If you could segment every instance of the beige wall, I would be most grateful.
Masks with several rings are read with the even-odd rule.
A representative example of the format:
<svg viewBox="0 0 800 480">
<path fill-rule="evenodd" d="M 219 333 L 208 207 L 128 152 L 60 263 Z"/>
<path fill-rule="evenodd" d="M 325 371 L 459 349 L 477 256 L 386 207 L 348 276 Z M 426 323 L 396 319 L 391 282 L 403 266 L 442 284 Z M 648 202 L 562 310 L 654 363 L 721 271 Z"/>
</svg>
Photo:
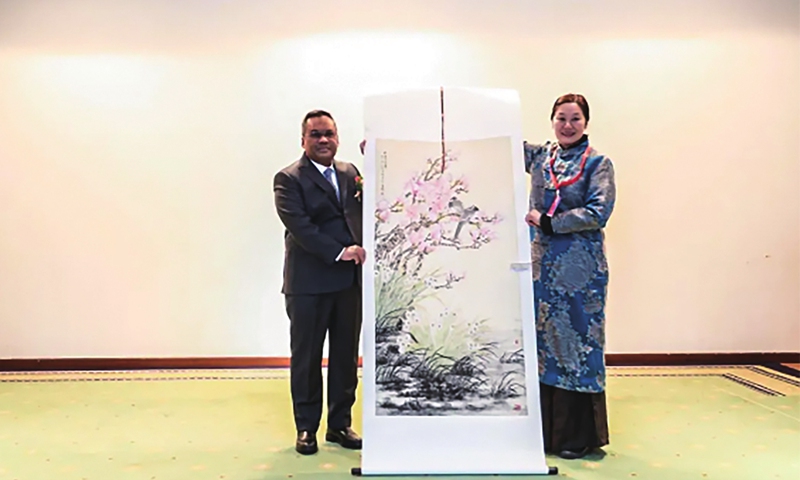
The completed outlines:
<svg viewBox="0 0 800 480">
<path fill-rule="evenodd" d="M 556 96 L 571 90 L 586 94 L 592 106 L 591 139 L 616 162 L 619 202 L 607 231 L 611 273 L 607 332 L 609 352 L 799 351 L 800 339 L 800 3 L 795 0 L 664 1 L 655 6 L 633 0 L 370 2 L 255 1 L 133 2 L 0 0 L 0 357 L 121 356 L 288 355 L 288 330 L 279 289 L 283 234 L 272 204 L 271 181 L 275 171 L 299 156 L 299 121 L 307 109 L 322 107 L 333 111 L 341 129 L 340 157 L 359 163 L 362 96 L 388 88 L 445 85 L 515 88 L 522 94 L 525 136 L 532 142 L 549 138 L 549 107 Z"/>
</svg>

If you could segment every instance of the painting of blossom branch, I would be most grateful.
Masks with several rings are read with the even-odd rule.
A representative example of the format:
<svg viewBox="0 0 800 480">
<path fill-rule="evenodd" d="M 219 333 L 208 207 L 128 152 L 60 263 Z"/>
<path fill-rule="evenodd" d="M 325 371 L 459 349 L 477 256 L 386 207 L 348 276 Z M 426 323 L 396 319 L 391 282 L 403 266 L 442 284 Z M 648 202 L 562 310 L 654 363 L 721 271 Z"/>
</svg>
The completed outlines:
<svg viewBox="0 0 800 480">
<path fill-rule="evenodd" d="M 515 260 L 515 225 L 506 218 L 514 218 L 513 189 L 509 138 L 456 142 L 442 156 L 440 143 L 377 140 L 375 200 L 375 281 L 376 415 L 420 416 L 527 415 L 524 360 L 518 278 L 508 266 Z"/>
</svg>

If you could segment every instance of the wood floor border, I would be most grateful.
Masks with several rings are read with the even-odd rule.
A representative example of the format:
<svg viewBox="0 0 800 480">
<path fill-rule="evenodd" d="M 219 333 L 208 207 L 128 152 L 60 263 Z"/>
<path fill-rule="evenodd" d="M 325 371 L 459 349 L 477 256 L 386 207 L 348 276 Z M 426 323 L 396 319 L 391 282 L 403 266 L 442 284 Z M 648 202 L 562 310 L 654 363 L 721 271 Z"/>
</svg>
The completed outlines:
<svg viewBox="0 0 800 480">
<path fill-rule="evenodd" d="M 217 369 L 284 368 L 289 367 L 289 359 L 285 357 L 186 357 L 152 358 L 104 358 L 91 357 L 87 358 L 0 358 L 0 371 L 91 371 Z M 678 366 L 701 365 L 758 365 L 788 363 L 800 363 L 800 352 L 774 352 L 770 353 L 689 353 L 667 354 L 606 354 L 606 362 L 608 366 Z"/>
</svg>

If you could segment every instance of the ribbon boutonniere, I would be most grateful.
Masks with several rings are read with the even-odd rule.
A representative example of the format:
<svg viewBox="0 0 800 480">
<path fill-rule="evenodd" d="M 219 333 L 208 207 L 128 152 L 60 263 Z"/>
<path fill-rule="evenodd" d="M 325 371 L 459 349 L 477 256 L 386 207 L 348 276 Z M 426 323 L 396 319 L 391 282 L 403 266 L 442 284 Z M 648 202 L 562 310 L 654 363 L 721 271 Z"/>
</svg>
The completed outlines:
<svg viewBox="0 0 800 480">
<path fill-rule="evenodd" d="M 354 180 L 355 180 L 355 193 L 354 197 L 360 201 L 362 196 L 363 186 L 363 178 L 360 176 L 356 176 Z"/>
</svg>

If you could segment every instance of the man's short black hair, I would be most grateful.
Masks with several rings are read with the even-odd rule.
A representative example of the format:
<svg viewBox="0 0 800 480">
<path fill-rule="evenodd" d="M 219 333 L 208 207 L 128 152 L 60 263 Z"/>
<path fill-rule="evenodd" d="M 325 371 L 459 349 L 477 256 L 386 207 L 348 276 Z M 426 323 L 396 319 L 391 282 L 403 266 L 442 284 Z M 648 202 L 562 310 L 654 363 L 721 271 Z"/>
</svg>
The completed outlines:
<svg viewBox="0 0 800 480">
<path fill-rule="evenodd" d="M 304 136 L 305 130 L 308 120 L 312 118 L 324 117 L 328 117 L 333 121 L 335 126 L 335 121 L 330 113 L 326 111 L 320 109 L 316 109 L 311 111 L 306 114 L 302 122 L 301 127 L 301 131 Z"/>
</svg>

